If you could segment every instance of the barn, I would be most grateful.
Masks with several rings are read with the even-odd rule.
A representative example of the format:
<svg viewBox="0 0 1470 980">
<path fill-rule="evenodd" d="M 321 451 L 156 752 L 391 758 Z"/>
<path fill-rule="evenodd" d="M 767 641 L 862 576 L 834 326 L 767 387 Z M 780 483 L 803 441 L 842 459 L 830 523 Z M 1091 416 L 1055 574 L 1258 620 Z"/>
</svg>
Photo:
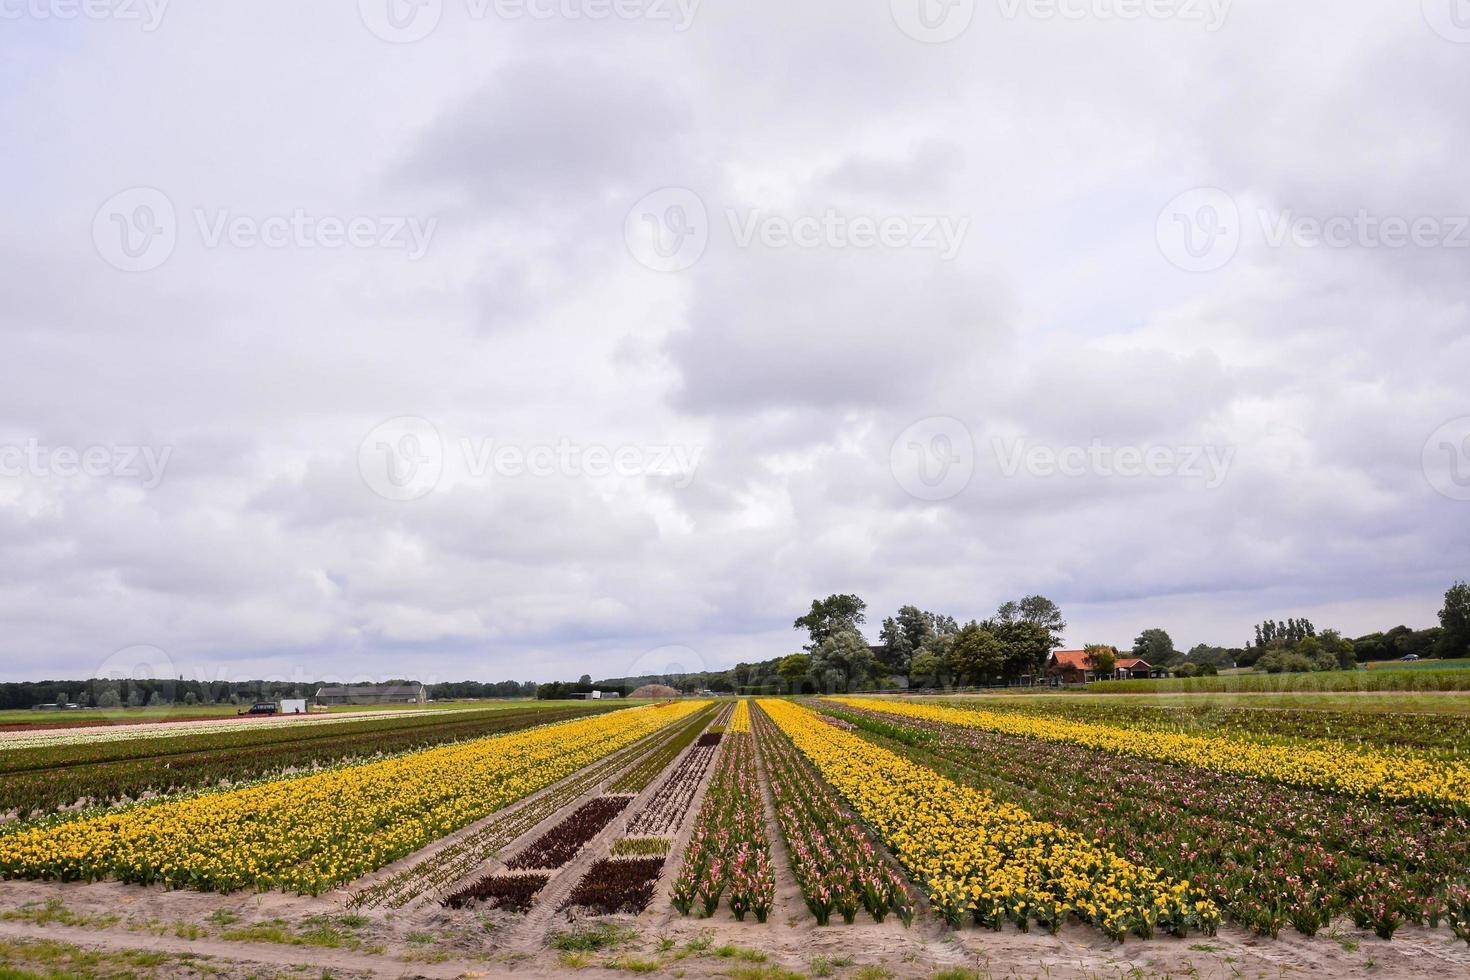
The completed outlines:
<svg viewBox="0 0 1470 980">
<path fill-rule="evenodd" d="M 422 683 L 415 682 L 407 684 L 387 685 L 341 685 L 320 687 L 314 697 L 318 705 L 358 705 L 427 703 L 427 697 Z"/>
</svg>

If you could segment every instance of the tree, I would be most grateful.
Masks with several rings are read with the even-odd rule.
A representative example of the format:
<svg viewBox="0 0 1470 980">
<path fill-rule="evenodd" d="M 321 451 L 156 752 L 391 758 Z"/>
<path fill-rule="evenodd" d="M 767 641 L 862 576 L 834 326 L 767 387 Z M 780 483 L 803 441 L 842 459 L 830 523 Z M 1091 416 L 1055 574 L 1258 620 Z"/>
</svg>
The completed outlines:
<svg viewBox="0 0 1470 980">
<path fill-rule="evenodd" d="M 1089 644 L 1084 647 L 1086 665 L 1095 675 L 1100 676 L 1110 674 L 1115 670 L 1118 652 L 1114 646 L 1099 644 Z"/>
<path fill-rule="evenodd" d="M 833 594 L 822 600 L 813 600 L 811 609 L 806 615 L 794 620 L 793 629 L 807 629 L 810 641 L 806 649 L 813 651 L 831 636 L 846 631 L 857 632 L 858 627 L 865 622 L 866 603 L 856 595 L 844 594 Z"/>
<path fill-rule="evenodd" d="M 577 681 L 578 685 L 591 687 L 592 682 L 592 677 L 588 674 L 582 674 Z"/>
<path fill-rule="evenodd" d="M 1165 665 L 1175 654 L 1175 650 L 1171 637 L 1163 628 L 1151 628 L 1143 631 L 1135 640 L 1132 650 L 1133 656 L 1144 660 L 1150 664 Z"/>
<path fill-rule="evenodd" d="M 844 630 L 828 637 L 812 652 L 810 660 L 811 673 L 825 689 L 860 689 L 868 682 L 876 662 L 866 640 L 854 630 Z"/>
<path fill-rule="evenodd" d="M 988 621 L 979 625 L 993 633 L 1000 642 L 1005 652 L 1004 676 L 1014 679 L 1024 675 L 1035 675 L 1041 672 L 1050 653 L 1054 647 L 1051 633 L 1042 625 L 1023 619 L 1010 622 Z"/>
<path fill-rule="evenodd" d="M 928 650 L 921 650 L 912 659 L 910 663 L 910 678 L 914 681 L 921 681 L 932 682 L 937 685 L 941 683 L 939 675 L 945 670 L 945 662 L 944 658 L 935 653 Z"/>
<path fill-rule="evenodd" d="M 1470 656 L 1470 585 L 1463 581 L 1457 581 L 1445 592 L 1443 609 L 1438 613 L 1442 632 L 1436 643 L 1435 652 L 1442 657 L 1456 659 Z"/>
<path fill-rule="evenodd" d="M 911 605 L 906 605 L 899 609 L 897 616 L 885 618 L 880 631 L 880 638 L 883 648 L 879 658 L 890 673 L 907 676 L 910 672 L 910 662 L 914 654 L 920 651 L 928 640 L 936 634 L 935 624 L 937 616 Z"/>
<path fill-rule="evenodd" d="M 1047 648 L 1047 653 L 1061 645 L 1061 637 L 1067 627 L 1059 607 L 1055 602 L 1041 595 L 1030 595 L 1018 601 L 1007 601 L 998 608 L 996 618 L 1003 624 L 1010 625 L 1021 622 L 1029 623 L 1041 627 L 1047 632 L 1049 644 Z"/>
<path fill-rule="evenodd" d="M 799 685 L 801 681 L 808 677 L 811 671 L 811 657 L 803 653 L 795 653 L 782 658 L 779 662 L 776 669 L 778 676 L 793 686 Z"/>
<path fill-rule="evenodd" d="M 1006 667 L 1006 649 L 996 634 L 972 621 L 961 628 L 954 640 L 945 664 L 956 678 L 978 684 L 1002 675 Z"/>
<path fill-rule="evenodd" d="M 1328 629 L 1315 639 L 1324 654 L 1331 655 L 1335 662 L 1336 669 L 1350 670 L 1354 668 L 1356 663 L 1355 650 L 1353 643 L 1343 638 L 1338 630 Z"/>
<path fill-rule="evenodd" d="M 115 689 L 109 688 L 100 693 L 97 697 L 97 707 L 102 708 L 115 708 L 120 707 L 122 702 L 119 694 Z"/>
</svg>

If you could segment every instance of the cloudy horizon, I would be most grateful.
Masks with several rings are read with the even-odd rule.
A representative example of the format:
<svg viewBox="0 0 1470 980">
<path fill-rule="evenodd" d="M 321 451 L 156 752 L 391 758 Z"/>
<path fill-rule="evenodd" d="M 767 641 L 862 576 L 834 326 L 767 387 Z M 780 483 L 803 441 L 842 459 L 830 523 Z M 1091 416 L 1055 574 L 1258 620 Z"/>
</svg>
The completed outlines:
<svg viewBox="0 0 1470 980">
<path fill-rule="evenodd" d="M 877 0 L 859 5 L 679 0 L 423 0 L 207 5 L 176 0 L 0 0 L 0 122 L 7 221 L 0 233 L 0 354 L 12 369 L 0 403 L 0 680 L 80 679 L 134 657 L 207 679 L 547 680 L 721 668 L 792 653 L 805 639 L 790 624 L 820 595 L 856 592 L 868 602 L 868 637 L 902 604 L 979 619 L 1005 600 L 1039 592 L 1061 605 L 1069 647 L 1166 628 L 1177 645 L 1243 645 L 1256 621 L 1300 615 L 1349 635 L 1434 624 L 1446 587 L 1470 573 L 1469 151 L 1470 14 L 1459 0 L 1382 4 L 1361 0 Z"/>
</svg>

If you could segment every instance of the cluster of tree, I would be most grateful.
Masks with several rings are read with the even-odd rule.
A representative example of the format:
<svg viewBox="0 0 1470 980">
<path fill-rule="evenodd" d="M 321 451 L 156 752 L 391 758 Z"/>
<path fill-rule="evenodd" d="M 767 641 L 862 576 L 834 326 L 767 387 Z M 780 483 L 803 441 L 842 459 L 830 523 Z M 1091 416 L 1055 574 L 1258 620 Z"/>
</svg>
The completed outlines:
<svg viewBox="0 0 1470 980">
<path fill-rule="evenodd" d="M 530 698 L 537 697 L 540 685 L 534 681 L 507 681 L 495 682 L 460 681 L 430 684 L 425 688 L 428 698 L 435 700 L 497 699 Z"/>
<path fill-rule="evenodd" d="M 882 622 L 879 645 L 869 645 L 858 629 L 865 621 L 866 602 L 854 595 L 839 594 L 813 601 L 810 612 L 794 621 L 793 628 L 807 630 L 809 640 L 803 651 L 780 659 L 776 673 L 791 689 L 842 690 L 886 688 L 906 682 L 911 688 L 947 684 L 992 684 L 1040 674 L 1051 651 L 1058 646 L 1065 624 L 1057 604 L 1039 595 L 1003 603 L 992 617 L 960 625 L 954 617 L 906 605 Z"/>
<path fill-rule="evenodd" d="M 163 678 L 133 679 L 95 679 L 0 683 L 0 709 L 23 709 L 42 704 L 76 704 L 80 706 L 104 708 L 207 704 L 229 705 L 264 700 L 313 696 L 320 683 L 305 684 L 275 681 L 255 680 L 239 682 L 203 681 Z"/>
<path fill-rule="evenodd" d="M 1283 624 L 1273 620 L 1267 620 L 1254 627 L 1255 637 L 1253 646 L 1265 646 L 1277 641 L 1284 641 L 1294 643 L 1316 635 L 1315 627 L 1307 618 L 1296 619 L 1288 618 Z M 1247 646 L 1253 645 L 1248 641 Z"/>
</svg>

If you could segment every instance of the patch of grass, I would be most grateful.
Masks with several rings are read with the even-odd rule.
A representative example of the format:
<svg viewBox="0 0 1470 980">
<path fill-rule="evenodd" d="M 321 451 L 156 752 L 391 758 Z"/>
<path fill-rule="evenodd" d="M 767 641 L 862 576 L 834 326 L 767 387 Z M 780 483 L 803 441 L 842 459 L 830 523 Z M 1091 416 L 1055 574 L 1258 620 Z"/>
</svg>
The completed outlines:
<svg viewBox="0 0 1470 980">
<path fill-rule="evenodd" d="M 32 980 L 38 976 L 47 980 L 73 980 L 79 978 L 102 980 L 122 980 L 128 978 L 177 975 L 181 964 L 203 967 L 194 954 L 178 954 L 128 949 L 92 951 L 68 944 L 47 940 L 0 940 L 0 960 L 8 964 L 0 969 L 0 978 L 7 980 Z"/>
<path fill-rule="evenodd" d="M 860 968 L 853 974 L 854 980 L 891 980 L 895 975 L 892 971 L 881 965 L 875 964 L 869 964 Z"/>
<path fill-rule="evenodd" d="M 560 953 L 558 959 L 561 966 L 570 969 L 581 969 L 592 965 L 592 955 L 585 951 L 567 950 Z"/>
<path fill-rule="evenodd" d="M 436 938 L 433 933 L 419 932 L 411 932 L 405 938 L 409 944 L 418 945 L 425 945 L 432 944 Z"/>
<path fill-rule="evenodd" d="M 644 973 L 655 972 L 661 969 L 662 964 L 655 960 L 623 955 L 604 964 L 607 969 L 622 970 L 638 973 Z"/>
<path fill-rule="evenodd" d="M 595 952 L 614 948 L 636 937 L 637 930 L 629 928 L 622 928 L 606 923 L 590 927 L 552 934 L 549 945 L 554 949 L 565 952 Z"/>
<path fill-rule="evenodd" d="M 676 945 L 676 941 L 673 937 L 667 936 L 662 936 L 657 940 L 656 949 L 657 952 L 668 952 L 673 950 Z"/>
<path fill-rule="evenodd" d="M 344 927 L 355 929 L 362 928 L 368 925 L 371 920 L 366 916 L 355 914 L 345 914 L 337 917 L 337 922 Z"/>
<path fill-rule="evenodd" d="M 787 970 L 778 966 L 768 966 L 755 966 L 738 967 L 731 970 L 726 974 L 734 980 L 807 980 L 803 974 Z"/>
<path fill-rule="evenodd" d="M 701 932 L 692 939 L 690 939 L 686 945 L 686 949 L 691 952 L 697 953 L 701 953 L 707 950 L 711 947 L 713 940 L 712 934 L 707 932 Z"/>
<path fill-rule="evenodd" d="M 0 919 L 11 921 L 20 921 L 38 925 L 58 924 L 68 926 L 80 926 L 98 928 L 105 928 L 120 921 L 120 916 L 113 914 L 97 916 L 74 912 L 58 899 L 50 899 L 43 905 L 36 903 L 26 903 L 19 908 L 0 913 Z"/>
<path fill-rule="evenodd" d="M 931 980 L 980 980 L 979 975 L 976 971 L 966 968 L 950 968 L 936 972 L 931 976 Z"/>
<path fill-rule="evenodd" d="M 1191 951 L 1208 952 L 1218 952 L 1222 947 L 1208 943 L 1195 943 L 1188 947 Z"/>
<path fill-rule="evenodd" d="M 710 951 L 713 956 L 721 958 L 736 959 L 747 962 L 761 963 L 768 960 L 767 954 L 759 950 L 739 946 L 731 944 L 725 944 Z"/>
<path fill-rule="evenodd" d="M 208 918 L 211 923 L 222 927 L 232 925 L 240 921 L 242 916 L 235 911 L 223 908 L 219 908 L 212 912 Z"/>
</svg>

